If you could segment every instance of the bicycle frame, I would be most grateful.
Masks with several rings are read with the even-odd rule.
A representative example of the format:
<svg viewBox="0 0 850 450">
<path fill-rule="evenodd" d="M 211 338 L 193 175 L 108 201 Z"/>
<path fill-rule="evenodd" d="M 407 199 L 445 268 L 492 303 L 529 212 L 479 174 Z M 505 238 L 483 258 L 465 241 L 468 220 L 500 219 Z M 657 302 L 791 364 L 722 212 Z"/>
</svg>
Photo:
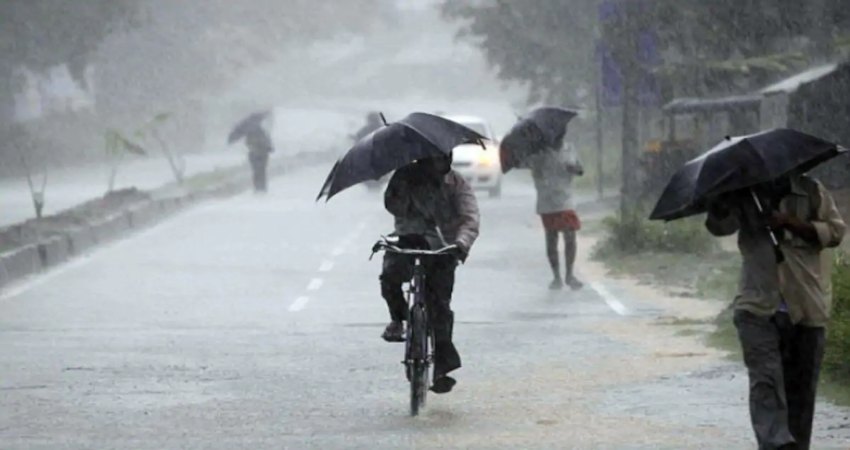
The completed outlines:
<svg viewBox="0 0 850 450">
<path fill-rule="evenodd" d="M 407 288 L 408 311 L 408 325 L 406 331 L 404 364 L 406 369 L 406 374 L 411 386 L 411 416 L 417 416 L 420 408 L 424 405 L 429 382 L 430 369 L 433 362 L 434 336 L 430 325 L 425 288 L 427 276 L 422 258 L 446 255 L 457 247 L 449 246 L 435 251 L 431 250 L 417 250 L 401 248 L 384 239 L 375 244 L 372 255 L 381 250 L 404 255 L 412 256 L 414 260 L 413 276 Z"/>
<path fill-rule="evenodd" d="M 416 256 L 414 260 L 413 275 L 407 291 L 408 297 L 408 311 L 411 315 L 414 308 L 418 307 L 425 311 L 425 327 L 430 345 L 429 350 L 424 361 L 426 367 L 431 365 L 432 359 L 432 355 L 434 343 L 433 340 L 433 334 L 431 330 L 427 304 L 425 294 L 425 282 L 427 277 L 421 256 Z M 411 362 L 407 353 L 405 358 L 407 363 Z M 409 337 L 412 327 L 409 326 L 407 332 Z"/>
</svg>

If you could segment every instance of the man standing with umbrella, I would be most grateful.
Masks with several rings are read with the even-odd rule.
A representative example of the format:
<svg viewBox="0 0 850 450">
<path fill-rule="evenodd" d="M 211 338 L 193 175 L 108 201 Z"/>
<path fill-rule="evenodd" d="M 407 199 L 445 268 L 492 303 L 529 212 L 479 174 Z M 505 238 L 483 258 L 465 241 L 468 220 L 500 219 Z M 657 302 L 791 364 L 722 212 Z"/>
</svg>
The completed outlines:
<svg viewBox="0 0 850 450">
<path fill-rule="evenodd" d="M 228 140 L 231 144 L 240 139 L 244 138 L 245 143 L 249 150 L 248 157 L 252 172 L 252 179 L 255 192 L 267 192 L 267 169 L 269 157 L 274 150 L 270 136 L 262 126 L 263 121 L 269 116 L 268 112 L 259 112 L 251 115 L 241 121 L 232 131 L 229 136 Z"/>
<path fill-rule="evenodd" d="M 537 193 L 536 211 L 540 215 L 544 229 L 547 256 L 553 275 L 553 280 L 550 284 L 550 289 L 561 289 L 565 282 L 573 290 L 581 289 L 583 285 L 574 274 L 574 266 L 577 254 L 577 232 L 581 227 L 581 222 L 574 208 L 571 185 L 573 177 L 583 175 L 583 167 L 577 159 L 573 147 L 563 144 L 563 134 L 551 149 L 534 158 L 530 164 L 532 176 Z M 558 245 L 559 235 L 563 235 L 565 275 L 562 282 L 560 270 Z"/>
<path fill-rule="evenodd" d="M 686 164 L 673 178 L 656 206 L 652 218 L 670 220 L 708 210 L 706 226 L 712 234 L 723 237 L 738 232 L 738 245 L 743 261 L 738 294 L 734 304 L 734 319 L 750 381 L 749 403 L 752 424 L 760 449 L 809 449 L 819 372 L 824 352 L 825 331 L 830 311 L 832 258 L 828 249 L 840 245 L 846 227 L 829 193 L 817 180 L 801 174 L 841 152 L 836 145 L 793 130 L 773 130 L 755 135 L 729 139 L 702 156 Z"/>
<path fill-rule="evenodd" d="M 561 289 L 565 283 L 574 290 L 582 289 L 583 285 L 574 274 L 574 266 L 577 254 L 577 232 L 581 227 L 580 220 L 574 208 L 572 193 L 572 181 L 574 177 L 583 175 L 583 169 L 572 147 L 564 143 L 568 122 L 578 114 L 574 111 L 551 107 L 543 107 L 534 110 L 524 119 L 515 125 L 503 141 L 500 150 L 504 167 L 530 167 L 537 195 L 536 212 L 540 215 L 544 229 L 547 257 L 553 276 L 550 289 Z M 561 234 L 564 239 L 564 253 L 565 275 L 561 279 L 558 243 Z"/>
</svg>

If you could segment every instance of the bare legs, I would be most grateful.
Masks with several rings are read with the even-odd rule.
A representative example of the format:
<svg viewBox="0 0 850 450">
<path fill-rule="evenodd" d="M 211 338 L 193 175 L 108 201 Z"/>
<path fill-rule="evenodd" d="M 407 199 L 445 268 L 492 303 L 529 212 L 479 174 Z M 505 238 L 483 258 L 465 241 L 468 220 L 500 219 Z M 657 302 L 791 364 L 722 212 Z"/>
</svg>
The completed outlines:
<svg viewBox="0 0 850 450">
<path fill-rule="evenodd" d="M 560 289 L 563 285 L 560 273 L 560 265 L 558 247 L 558 235 L 562 234 L 564 238 L 565 275 L 564 280 L 568 286 L 575 290 L 580 289 L 583 285 L 574 275 L 573 271 L 577 253 L 576 234 L 575 230 L 565 230 L 559 231 L 545 230 L 546 246 L 546 252 L 553 275 L 553 280 L 549 287 L 552 289 Z"/>
</svg>

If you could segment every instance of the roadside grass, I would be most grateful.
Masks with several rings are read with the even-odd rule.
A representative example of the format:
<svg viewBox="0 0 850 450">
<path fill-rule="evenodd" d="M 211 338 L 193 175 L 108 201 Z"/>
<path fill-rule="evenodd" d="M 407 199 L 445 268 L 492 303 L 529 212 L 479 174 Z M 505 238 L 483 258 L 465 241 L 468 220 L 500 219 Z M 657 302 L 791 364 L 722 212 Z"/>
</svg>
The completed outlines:
<svg viewBox="0 0 850 450">
<path fill-rule="evenodd" d="M 640 283 L 662 287 L 672 295 L 695 298 L 704 301 L 722 301 L 728 306 L 714 319 L 708 322 L 684 318 L 660 318 L 655 325 L 677 327 L 676 336 L 703 336 L 708 345 L 727 351 L 729 360 L 741 361 L 740 349 L 733 321 L 731 304 L 736 293 L 741 260 L 737 252 L 723 251 L 718 246 L 704 243 L 704 239 L 712 239 L 706 232 L 697 228 L 691 223 L 673 229 L 642 221 L 630 223 L 608 218 L 603 224 L 606 234 L 594 250 L 593 258 L 604 263 L 613 274 L 637 278 Z M 827 334 L 827 345 L 822 371 L 820 390 L 821 395 L 839 405 L 850 406 L 850 258 L 842 253 L 837 256 L 833 279 L 833 311 Z M 643 239 L 635 244 L 632 239 Z"/>
</svg>

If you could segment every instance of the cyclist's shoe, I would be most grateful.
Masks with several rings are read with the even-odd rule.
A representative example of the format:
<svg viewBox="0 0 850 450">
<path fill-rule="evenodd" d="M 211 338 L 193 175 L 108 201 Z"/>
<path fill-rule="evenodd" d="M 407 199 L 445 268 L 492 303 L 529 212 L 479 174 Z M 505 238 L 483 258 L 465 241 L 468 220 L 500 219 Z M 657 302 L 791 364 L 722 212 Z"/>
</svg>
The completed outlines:
<svg viewBox="0 0 850 450">
<path fill-rule="evenodd" d="M 557 278 L 553 279 L 549 286 L 550 291 L 551 290 L 561 290 L 563 287 L 563 283 L 560 278 Z"/>
<path fill-rule="evenodd" d="M 567 276 L 565 281 L 568 286 L 573 290 L 579 290 L 583 288 L 584 284 L 576 278 L 573 276 Z"/>
<path fill-rule="evenodd" d="M 435 379 L 430 389 L 433 393 L 442 394 L 451 392 L 457 381 L 453 378 L 445 375 Z"/>
<path fill-rule="evenodd" d="M 399 321 L 393 321 L 388 324 L 383 333 L 382 336 L 383 339 L 388 342 L 404 342 L 405 339 L 403 322 Z"/>
</svg>

